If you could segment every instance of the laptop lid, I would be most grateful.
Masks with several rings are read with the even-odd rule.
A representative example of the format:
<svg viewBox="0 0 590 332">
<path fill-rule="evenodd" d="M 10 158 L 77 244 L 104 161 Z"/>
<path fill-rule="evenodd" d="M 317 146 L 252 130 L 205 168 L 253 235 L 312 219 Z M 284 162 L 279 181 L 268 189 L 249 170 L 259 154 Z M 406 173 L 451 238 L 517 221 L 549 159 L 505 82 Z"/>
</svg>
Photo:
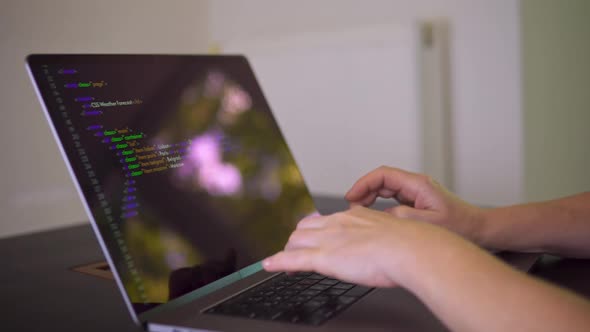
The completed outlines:
<svg viewBox="0 0 590 332">
<path fill-rule="evenodd" d="M 246 59 L 241 56 L 141 55 L 29 55 L 27 59 L 28 68 L 53 132 L 103 250 L 135 322 L 140 323 L 151 312 L 165 304 L 193 299 L 260 270 L 259 260 L 282 248 L 298 220 L 315 211 L 313 201 L 290 151 Z"/>
</svg>

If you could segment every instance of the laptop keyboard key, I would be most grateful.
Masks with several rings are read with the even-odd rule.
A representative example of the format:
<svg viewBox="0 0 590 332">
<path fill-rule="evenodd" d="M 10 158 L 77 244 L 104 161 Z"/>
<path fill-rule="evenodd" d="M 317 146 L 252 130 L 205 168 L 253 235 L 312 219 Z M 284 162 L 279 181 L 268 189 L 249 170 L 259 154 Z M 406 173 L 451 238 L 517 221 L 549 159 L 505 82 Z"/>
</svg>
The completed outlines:
<svg viewBox="0 0 590 332">
<path fill-rule="evenodd" d="M 246 302 L 251 303 L 256 303 L 264 299 L 263 298 L 262 296 L 255 296 L 247 298 Z"/>
<path fill-rule="evenodd" d="M 304 312 L 311 312 L 315 310 L 324 304 L 326 303 L 322 301 L 313 300 L 313 299 L 301 305 L 300 310 L 302 310 Z"/>
<path fill-rule="evenodd" d="M 297 275 L 305 276 L 305 277 L 309 276 L 313 274 L 313 272 L 297 272 L 296 276 Z"/>
<path fill-rule="evenodd" d="M 288 301 L 293 302 L 304 302 L 312 298 L 312 296 L 308 295 L 297 295 L 293 297 Z"/>
<path fill-rule="evenodd" d="M 273 320 L 286 322 L 293 323 L 300 323 L 303 317 L 301 312 L 297 311 L 285 311 L 273 318 Z"/>
<path fill-rule="evenodd" d="M 301 292 L 300 295 L 305 296 L 314 296 L 320 293 L 322 291 L 318 290 L 308 289 L 306 290 Z"/>
<path fill-rule="evenodd" d="M 337 302 L 341 303 L 345 305 L 351 304 L 353 302 L 358 298 L 355 297 L 345 296 L 341 296 L 337 298 Z"/>
<path fill-rule="evenodd" d="M 330 279 L 325 279 L 320 281 L 319 280 L 319 284 L 326 285 L 334 285 L 339 283 L 339 281 L 338 280 Z"/>
<path fill-rule="evenodd" d="M 333 288 L 329 288 L 325 293 L 329 295 L 333 295 L 338 296 L 336 295 L 341 295 L 347 291 L 346 289 Z"/>
<path fill-rule="evenodd" d="M 307 279 L 300 281 L 299 284 L 304 285 L 312 285 L 318 282 L 317 280 L 313 279 Z"/>
<path fill-rule="evenodd" d="M 331 287 L 329 285 L 315 284 L 308 288 L 312 290 L 317 290 L 322 291 L 327 289 Z"/>
<path fill-rule="evenodd" d="M 280 275 L 268 280 L 257 286 L 206 310 L 205 313 L 229 315 L 254 319 L 273 320 L 294 323 L 300 323 L 314 325 L 319 325 L 332 317 L 369 292 L 371 288 L 343 282 L 314 273 L 300 273 L 292 275 Z"/>
<path fill-rule="evenodd" d="M 291 289 L 300 291 L 305 289 L 308 288 L 308 285 L 307 285 L 298 284 L 294 285 L 288 288 Z"/>
<path fill-rule="evenodd" d="M 349 289 L 355 286 L 354 284 L 346 283 L 340 282 L 342 283 L 338 283 L 333 286 L 332 287 L 332 288 L 345 289 Z"/>
<path fill-rule="evenodd" d="M 364 295 L 372 289 L 372 288 L 367 287 L 363 286 L 358 286 L 359 285 L 356 286 L 345 293 L 345 295 L 350 296 L 359 297 Z"/>
</svg>

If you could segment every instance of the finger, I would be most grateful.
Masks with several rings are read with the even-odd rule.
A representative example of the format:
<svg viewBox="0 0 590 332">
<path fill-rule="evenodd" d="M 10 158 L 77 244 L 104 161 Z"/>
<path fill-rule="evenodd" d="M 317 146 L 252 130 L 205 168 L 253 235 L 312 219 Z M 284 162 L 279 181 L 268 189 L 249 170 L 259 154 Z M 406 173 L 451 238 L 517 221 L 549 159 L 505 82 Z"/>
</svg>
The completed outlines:
<svg viewBox="0 0 590 332">
<path fill-rule="evenodd" d="M 392 197 L 400 204 L 403 205 L 407 205 L 413 207 L 414 207 L 414 200 L 406 197 L 399 192 Z"/>
<path fill-rule="evenodd" d="M 372 204 L 377 196 L 388 198 L 395 197 L 402 198 L 409 201 L 413 201 L 417 195 L 422 184 L 424 176 L 399 169 L 388 167 L 380 167 L 360 178 L 351 188 L 345 196 L 348 201 L 365 205 L 368 203 Z"/>
<path fill-rule="evenodd" d="M 379 190 L 379 196 L 383 198 L 389 198 L 393 197 L 396 193 L 392 190 L 387 188 L 383 188 Z"/>
<path fill-rule="evenodd" d="M 315 210 L 315 211 L 307 215 L 306 217 L 302 218 L 303 219 L 311 219 L 319 217 L 321 217 L 321 215 L 319 211 Z"/>
<path fill-rule="evenodd" d="M 313 262 L 318 250 L 306 248 L 307 249 L 301 249 L 289 251 L 282 251 L 263 260 L 262 265 L 265 270 L 271 272 L 285 271 L 285 272 L 308 271 L 314 271 L 314 266 Z"/>
<path fill-rule="evenodd" d="M 393 214 L 393 209 L 397 207 L 397 205 L 392 206 L 387 208 L 384 208 L 383 211 L 384 212 L 388 213 Z"/>
<path fill-rule="evenodd" d="M 308 248 L 317 247 L 319 242 L 322 240 L 322 234 L 324 233 L 312 228 L 307 229 L 298 229 L 293 232 L 290 236 L 288 241 L 285 246 L 285 250 L 292 250 L 304 248 Z"/>
<path fill-rule="evenodd" d="M 311 229 L 324 227 L 324 226 L 326 222 L 325 217 L 322 216 L 318 214 L 316 215 L 311 215 L 306 217 L 299 221 L 296 227 L 296 229 Z"/>
<path fill-rule="evenodd" d="M 369 192 L 360 200 L 356 202 L 358 206 L 359 205 L 366 206 L 370 206 L 375 203 L 376 200 L 378 196 L 378 193 L 376 192 Z"/>
</svg>

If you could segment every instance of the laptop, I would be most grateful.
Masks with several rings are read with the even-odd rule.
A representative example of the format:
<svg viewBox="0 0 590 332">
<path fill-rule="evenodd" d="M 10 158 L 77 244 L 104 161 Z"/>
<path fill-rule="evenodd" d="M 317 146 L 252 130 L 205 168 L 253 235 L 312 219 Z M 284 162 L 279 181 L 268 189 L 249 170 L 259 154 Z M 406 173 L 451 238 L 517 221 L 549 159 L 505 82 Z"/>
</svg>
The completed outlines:
<svg viewBox="0 0 590 332">
<path fill-rule="evenodd" d="M 347 283 L 314 273 L 268 273 L 261 268 L 260 260 L 282 249 L 295 225 L 302 218 L 316 211 L 311 195 L 247 60 L 243 56 L 143 55 L 29 55 L 27 67 L 56 140 L 133 321 L 148 331 L 340 331 L 354 328 L 366 330 L 445 331 L 444 327 L 419 300 L 403 289 L 374 289 Z"/>
</svg>

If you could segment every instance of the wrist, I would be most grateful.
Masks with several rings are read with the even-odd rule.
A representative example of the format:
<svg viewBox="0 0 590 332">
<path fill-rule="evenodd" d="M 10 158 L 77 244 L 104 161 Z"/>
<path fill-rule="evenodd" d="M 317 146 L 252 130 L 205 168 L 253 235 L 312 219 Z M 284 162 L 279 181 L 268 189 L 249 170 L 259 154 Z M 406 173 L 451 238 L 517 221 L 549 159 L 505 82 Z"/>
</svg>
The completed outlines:
<svg viewBox="0 0 590 332">
<path fill-rule="evenodd" d="M 479 210 L 476 216 L 475 224 L 477 224 L 474 234 L 474 242 L 481 247 L 488 249 L 497 249 L 494 242 L 493 237 L 493 227 L 495 223 L 495 217 L 494 208 L 476 208 Z"/>
<path fill-rule="evenodd" d="M 426 263 L 427 251 L 429 249 L 419 244 L 426 242 L 419 238 L 425 234 L 420 234 L 420 229 L 424 227 L 417 222 L 413 221 L 398 220 L 392 230 L 385 239 L 385 243 L 378 244 L 376 249 L 380 254 L 381 266 L 388 280 L 390 280 L 392 285 L 398 285 L 412 291 L 414 281 L 419 278 L 420 265 Z M 388 250 L 381 250 L 386 247 Z"/>
<path fill-rule="evenodd" d="M 449 268 L 449 264 L 454 265 L 460 257 L 463 247 L 469 243 L 460 236 L 442 227 L 426 223 L 410 221 L 402 229 L 398 229 L 400 235 L 394 245 L 390 247 L 391 259 L 395 257 L 394 264 L 389 263 L 385 265 L 388 270 L 389 279 L 399 285 L 416 294 L 430 282 L 426 281 L 431 277 L 436 275 L 436 270 Z"/>
<path fill-rule="evenodd" d="M 399 284 L 415 295 L 423 300 L 430 299 L 441 291 L 441 287 L 445 287 L 450 280 L 455 280 L 451 276 L 465 275 L 485 252 L 471 242 L 456 234 L 441 228 L 432 230 L 427 238 L 423 238 L 406 258 L 403 262 L 401 268 L 405 272 L 400 275 Z M 436 225 L 431 228 L 438 228 Z"/>
</svg>

